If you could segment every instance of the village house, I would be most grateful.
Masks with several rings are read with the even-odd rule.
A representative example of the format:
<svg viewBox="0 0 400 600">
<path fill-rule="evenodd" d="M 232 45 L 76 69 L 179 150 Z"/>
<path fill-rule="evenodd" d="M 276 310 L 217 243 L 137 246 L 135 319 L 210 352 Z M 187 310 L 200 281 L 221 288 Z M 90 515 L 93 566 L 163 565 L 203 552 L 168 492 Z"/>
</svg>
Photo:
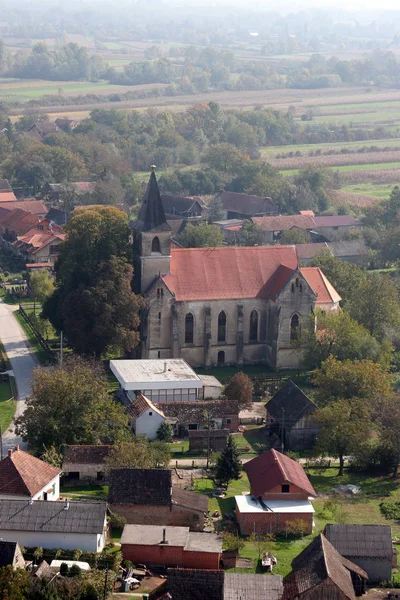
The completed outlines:
<svg viewBox="0 0 400 600">
<path fill-rule="evenodd" d="M 217 534 L 207 533 L 191 532 L 188 527 L 164 527 L 157 525 L 134 525 L 128 524 L 124 526 L 121 541 L 121 548 L 124 559 L 136 563 L 143 563 L 147 565 L 179 567 L 195 569 L 219 569 L 222 550 L 222 540 Z"/>
<path fill-rule="evenodd" d="M 364 570 L 368 573 L 369 582 L 376 584 L 385 581 L 390 581 L 392 578 L 392 566 L 397 566 L 397 554 L 394 553 L 391 527 L 388 525 L 364 525 L 342 524 L 327 524 L 323 533 L 327 539 L 337 551 L 341 555 Z"/>
<path fill-rule="evenodd" d="M 202 531 L 204 527 L 205 516 L 208 511 L 208 499 L 205 495 L 182 489 L 172 484 L 172 471 L 168 469 L 124 469 L 112 469 L 110 474 L 109 497 L 109 505 L 112 512 L 126 519 L 128 523 L 146 525 L 162 525 L 188 527 L 192 531 Z"/>
<path fill-rule="evenodd" d="M 47 219 L 44 219 L 34 228 L 23 235 L 18 236 L 12 245 L 14 250 L 18 254 L 29 264 L 35 263 L 44 264 L 50 263 L 54 264 L 59 255 L 60 249 L 60 245 L 66 240 L 66 234 L 61 233 L 59 227 L 50 223 Z"/>
<path fill-rule="evenodd" d="M 17 209 L 21 209 L 26 212 L 31 213 L 35 215 L 41 219 L 45 217 L 48 211 L 47 207 L 42 200 L 30 199 L 19 200 L 11 201 L 2 201 L 2 196 L 0 193 L 0 217 L 4 216 L 11 211 Z"/>
<path fill-rule="evenodd" d="M 296 244 L 296 250 L 300 266 L 306 266 L 317 257 L 323 254 L 334 256 L 343 261 L 366 266 L 368 258 L 368 250 L 363 240 L 344 240 L 337 242 L 328 242 Z"/>
<path fill-rule="evenodd" d="M 129 401 L 133 400 L 141 393 L 153 403 L 166 402 L 196 401 L 201 394 L 203 384 L 201 379 L 183 359 L 167 359 L 160 359 L 143 360 L 110 360 L 110 368 L 120 384 L 121 388 Z"/>
<path fill-rule="evenodd" d="M 61 130 L 66 131 L 72 130 L 76 128 L 78 124 L 75 120 L 66 118 L 56 118 L 55 121 L 56 126 L 60 128 Z"/>
<path fill-rule="evenodd" d="M 141 394 L 129 403 L 126 409 L 126 414 L 128 415 L 130 427 L 135 436 L 144 435 L 151 441 L 157 439 L 157 433 L 160 427 L 167 419 L 164 413 L 147 398 L 142 394 Z"/>
<path fill-rule="evenodd" d="M 167 575 L 167 581 L 165 587 L 173 600 L 198 600 L 199 598 L 211 600 L 281 600 L 283 592 L 283 581 L 280 575 L 272 575 L 237 573 L 229 573 L 219 570 L 210 570 L 169 568 Z"/>
<path fill-rule="evenodd" d="M 8 449 L 8 454 L 0 463 L 0 501 L 13 499 L 57 501 L 59 497 L 60 480 L 61 470 L 19 449 L 18 444 L 13 451 Z"/>
<path fill-rule="evenodd" d="M 280 442 L 280 446 L 288 450 L 295 451 L 312 448 L 315 444 L 316 438 L 319 432 L 319 427 L 313 416 L 317 408 L 314 402 L 308 398 L 300 388 L 290 380 L 266 403 L 267 421 L 270 435 L 278 435 Z"/>
<path fill-rule="evenodd" d="M 106 462 L 113 447 L 112 445 L 68 445 L 64 455 L 62 469 L 64 476 L 71 480 L 78 480 L 101 481 L 105 480 Z"/>
<path fill-rule="evenodd" d="M 313 600 L 331 598 L 337 600 L 355 600 L 356 596 L 361 596 L 365 593 L 368 574 L 362 569 L 339 554 L 322 533 L 292 561 L 292 572 L 284 578 L 284 592 L 281 600 Z"/>
<path fill-rule="evenodd" d="M 0 539 L 17 542 L 24 547 L 40 547 L 48 549 L 58 548 L 72 550 L 77 549 L 90 552 L 101 552 L 106 544 L 108 526 L 107 525 L 107 504 L 102 502 L 52 502 L 0 499 Z"/>
<path fill-rule="evenodd" d="M 267 242 L 278 241 L 283 231 L 287 231 L 296 228 L 310 232 L 313 241 L 334 241 L 340 239 L 344 233 L 361 226 L 361 222 L 349 215 L 329 216 L 324 216 L 318 217 L 311 214 L 297 214 L 293 215 L 288 215 L 266 216 L 260 217 L 256 216 L 251 219 L 264 233 Z"/>
<path fill-rule="evenodd" d="M 277 214 L 278 211 L 271 198 L 263 198 L 256 196 L 243 193 L 238 193 L 225 190 L 221 190 L 215 197 L 220 200 L 225 214 L 224 218 L 229 219 L 250 219 L 251 217 Z"/>
<path fill-rule="evenodd" d="M 20 236 L 24 235 L 34 228 L 36 228 L 40 221 L 38 216 L 30 212 L 28 212 L 20 208 L 15 208 L 14 210 L 8 211 L 0 217 L 0 232 L 2 244 L 5 247 L 12 250 L 12 243 Z"/>
<path fill-rule="evenodd" d="M 28 134 L 42 142 L 48 134 L 57 134 L 61 132 L 61 128 L 57 126 L 55 122 L 51 121 L 39 120 L 32 125 L 28 131 Z"/>
<path fill-rule="evenodd" d="M 248 477 L 250 486 L 250 494 L 235 497 L 237 523 L 242 534 L 288 532 L 294 528 L 301 529 L 302 534 L 312 534 L 314 510 L 309 498 L 316 498 L 316 493 L 300 463 L 272 449 L 244 464 L 244 469 Z"/>
<path fill-rule="evenodd" d="M 316 269 L 315 277 L 310 270 L 306 276 L 299 267 L 295 246 L 224 247 L 212 248 L 171 248 L 171 229 L 166 220 L 154 171 L 152 171 L 138 220 L 134 223 L 135 291 L 143 295 L 146 303 L 141 315 L 141 345 L 139 351 L 141 358 L 182 358 L 192 366 L 235 365 L 263 363 L 275 369 L 298 368 L 302 359 L 302 352 L 298 345 L 302 322 L 307 320 L 318 304 L 326 310 L 337 310 L 339 298 L 326 278 Z M 154 402 L 153 398 L 142 388 L 142 392 Z"/>
<path fill-rule="evenodd" d="M 202 217 L 204 209 L 203 201 L 197 197 L 186 197 L 164 194 L 161 195 L 161 199 L 165 214 L 168 219 L 186 219 L 197 220 Z"/>
<path fill-rule="evenodd" d="M 2 567 L 11 566 L 15 570 L 18 568 L 25 568 L 25 561 L 19 545 L 17 542 L 7 541 L 0 539 L 0 568 Z"/>
<path fill-rule="evenodd" d="M 96 183 L 94 182 L 67 182 L 63 183 L 46 183 L 42 192 L 43 197 L 53 202 L 61 202 L 67 194 L 71 193 L 76 197 L 81 199 L 91 195 L 95 191 Z"/>
<path fill-rule="evenodd" d="M 186 437 L 193 431 L 205 430 L 208 425 L 208 419 L 205 414 L 209 415 L 210 427 L 214 430 L 226 430 L 233 433 L 238 431 L 239 423 L 239 407 L 236 401 L 221 399 L 223 400 L 190 402 L 158 403 L 158 407 L 169 421 L 174 425 L 174 432 L 177 437 Z"/>
<path fill-rule="evenodd" d="M 53 224 L 57 225 L 61 227 L 68 223 L 69 216 L 69 212 L 55 207 L 51 207 L 46 214 L 45 218 Z"/>
</svg>

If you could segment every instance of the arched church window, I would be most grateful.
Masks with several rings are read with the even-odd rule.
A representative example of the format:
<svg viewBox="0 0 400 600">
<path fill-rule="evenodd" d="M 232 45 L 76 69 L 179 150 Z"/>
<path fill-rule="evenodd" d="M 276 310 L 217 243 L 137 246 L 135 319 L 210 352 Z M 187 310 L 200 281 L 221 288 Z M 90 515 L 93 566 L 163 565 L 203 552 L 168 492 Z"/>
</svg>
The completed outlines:
<svg viewBox="0 0 400 600">
<path fill-rule="evenodd" d="M 153 238 L 152 242 L 151 253 L 161 253 L 161 247 L 159 238 L 157 236 Z"/>
<path fill-rule="evenodd" d="M 194 318 L 192 313 L 188 313 L 185 318 L 185 343 L 189 344 L 193 344 L 194 340 Z"/>
<path fill-rule="evenodd" d="M 258 312 L 254 309 L 251 313 L 250 317 L 249 336 L 250 341 L 257 341 L 258 339 Z"/>
<path fill-rule="evenodd" d="M 221 342 L 225 342 L 226 340 L 226 314 L 223 310 L 219 313 L 218 320 L 218 341 Z"/>
<path fill-rule="evenodd" d="M 295 313 L 291 318 L 290 327 L 290 342 L 293 343 L 297 341 L 298 341 L 299 337 L 300 329 L 300 322 L 299 315 Z"/>
<path fill-rule="evenodd" d="M 303 292 L 303 288 L 302 283 L 300 283 L 299 288 L 299 292 L 302 293 Z"/>
</svg>

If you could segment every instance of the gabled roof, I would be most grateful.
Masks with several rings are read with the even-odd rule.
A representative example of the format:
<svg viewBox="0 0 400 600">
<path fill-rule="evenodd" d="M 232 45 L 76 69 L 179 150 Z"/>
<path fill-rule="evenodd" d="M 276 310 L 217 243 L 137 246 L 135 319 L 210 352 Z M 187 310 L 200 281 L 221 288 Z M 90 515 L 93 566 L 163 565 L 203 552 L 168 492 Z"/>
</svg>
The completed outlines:
<svg viewBox="0 0 400 600">
<path fill-rule="evenodd" d="M 361 225 L 360 221 L 349 215 L 338 215 L 334 216 L 324 216 L 314 217 L 314 220 L 317 227 L 330 227 L 357 226 Z"/>
<path fill-rule="evenodd" d="M 41 133 L 46 135 L 52 133 L 56 133 L 60 131 L 60 129 L 56 124 L 55 122 L 49 121 L 42 121 L 38 120 L 29 130 L 30 131 L 34 130 L 34 128 L 37 128 Z"/>
<path fill-rule="evenodd" d="M 41 490 L 57 476 L 61 473 L 61 470 L 21 450 L 15 450 L 12 454 L 4 458 L 0 463 L 0 495 L 25 496 L 33 496 Z"/>
<path fill-rule="evenodd" d="M 170 231 L 171 229 L 166 220 L 165 214 L 154 170 L 153 168 L 150 176 L 145 195 L 139 214 L 137 221 L 133 224 L 136 230 L 145 232 L 150 231 L 158 232 L 165 231 Z"/>
<path fill-rule="evenodd" d="M 76 464 L 105 464 L 106 460 L 109 456 L 113 447 L 112 445 L 70 445 L 67 446 L 63 461 L 63 463 Z"/>
<path fill-rule="evenodd" d="M 3 203 L 10 203 L 17 201 L 17 199 L 13 191 L 1 191 L 0 194 L 0 201 Z"/>
<path fill-rule="evenodd" d="M 65 225 L 68 221 L 68 212 L 53 207 L 49 209 L 49 210 L 45 216 L 46 219 L 60 226 Z"/>
<path fill-rule="evenodd" d="M 281 576 L 277 575 L 273 575 L 234 573 L 224 573 L 224 591 L 223 600 L 281 600 L 283 591 L 283 580 Z"/>
<path fill-rule="evenodd" d="M 110 504 L 148 505 L 161 506 L 167 506 L 171 505 L 172 473 L 170 469 L 140 469 L 122 468 L 120 469 L 112 469 L 110 474 L 109 497 Z"/>
<path fill-rule="evenodd" d="M 284 580 L 284 592 L 282 600 L 293 600 L 303 594 L 307 591 L 317 587 L 328 579 L 335 585 L 343 596 L 349 600 L 355 600 L 356 597 L 350 572 L 352 571 L 364 579 L 368 578 L 367 573 L 357 566 L 342 557 L 321 533 L 292 562 L 292 571 Z M 328 597 L 333 599 L 339 597 L 333 587 L 332 595 Z"/>
<path fill-rule="evenodd" d="M 157 413 L 161 416 L 165 416 L 163 412 L 158 408 L 146 397 L 141 393 L 136 399 L 130 402 L 126 409 L 126 413 L 131 417 L 136 419 L 142 415 L 142 414 L 148 410 L 151 410 Z"/>
<path fill-rule="evenodd" d="M 67 502 L 35 501 L 31 503 L 24 500 L 0 500 L 0 530 L 30 532 L 28 531 L 78 534 L 93 533 L 99 534 L 103 533 L 106 515 L 107 504 L 103 502 Z"/>
<path fill-rule="evenodd" d="M 286 429 L 290 430 L 303 416 L 311 414 L 318 408 L 293 381 L 289 380 L 282 389 L 277 392 L 269 401 L 266 405 L 267 413 L 276 420 L 281 422 L 284 414 L 284 425 Z"/>
<path fill-rule="evenodd" d="M 219 299 L 268 297 L 271 289 L 273 294 L 277 293 L 277 288 L 283 279 L 287 280 L 290 271 L 294 272 L 298 265 L 296 251 L 294 246 L 275 246 L 241 247 L 230 246 L 213 248 L 171 248 L 170 274 L 161 276 L 168 287 L 174 294 L 178 301 L 189 300 L 208 300 Z M 280 270 L 285 277 L 278 277 L 278 284 L 273 284 L 273 279 L 278 267 L 287 267 Z"/>
<path fill-rule="evenodd" d="M 76 121 L 66 118 L 57 118 L 56 120 L 55 118 L 55 123 L 59 128 L 63 129 L 64 127 L 71 126 L 77 123 L 76 122 Z"/>
<path fill-rule="evenodd" d="M 176 568 L 178 569 L 168 569 L 167 586 L 169 592 L 173 600 L 224 600 L 224 578 L 226 575 L 223 571 L 196 569 Z M 239 599 L 236 595 L 235 600 Z"/>
<path fill-rule="evenodd" d="M 194 197 L 185 197 L 166 194 L 161 195 L 161 199 L 165 214 L 176 215 L 182 217 L 187 217 L 192 208 L 196 207 L 201 213 L 203 209 L 202 204 L 200 198 Z"/>
<path fill-rule="evenodd" d="M 317 243 L 310 243 L 296 244 L 296 250 L 299 261 L 306 259 L 311 259 L 323 252 L 331 254 L 328 244 L 325 242 L 319 242 Z"/>
<path fill-rule="evenodd" d="M 311 230 L 316 227 L 315 218 L 309 215 L 303 215 L 298 214 L 294 215 L 281 215 L 275 216 L 253 217 L 252 220 L 260 229 L 267 232 L 282 231 L 289 230 L 295 227 L 300 229 Z"/>
<path fill-rule="evenodd" d="M 188 490 L 182 489 L 176 486 L 172 486 L 172 504 L 183 507 L 200 512 L 204 513 L 208 513 L 208 497 L 204 494 L 202 494 Z"/>
<path fill-rule="evenodd" d="M 257 497 L 261 496 L 273 488 L 287 482 L 292 484 L 305 491 L 311 496 L 316 497 L 316 493 L 303 468 L 299 463 L 275 450 L 271 449 L 248 462 L 243 466 L 248 476 L 251 488 L 251 494 Z"/>
<path fill-rule="evenodd" d="M 276 211 L 276 208 L 271 198 L 267 197 L 263 198 L 256 196 L 242 193 L 238 193 L 225 190 L 222 190 L 218 195 L 222 203 L 224 209 L 228 211 L 251 216 L 266 214 L 270 214 Z"/>
<path fill-rule="evenodd" d="M 4 567 L 9 565 L 12 566 L 14 561 L 15 556 L 18 547 L 18 543 L 16 542 L 5 541 L 1 539 L 0 542 L 0 567 Z"/>
<path fill-rule="evenodd" d="M 368 254 L 368 250 L 363 240 L 357 239 L 355 240 L 343 240 L 335 242 L 328 242 L 327 245 L 330 251 L 337 257 L 360 256 Z"/>
<path fill-rule="evenodd" d="M 340 301 L 341 297 L 323 273 L 319 267 L 302 267 L 300 271 L 303 275 L 310 286 L 317 295 L 317 303 L 336 303 Z"/>
<path fill-rule="evenodd" d="M 37 215 L 31 213 L 21 209 L 22 208 L 17 208 L 10 211 L 6 214 L 0 218 L 0 225 L 5 228 L 15 231 L 16 235 L 23 235 L 38 224 L 39 223 L 39 219 Z"/>
<path fill-rule="evenodd" d="M 8 192 L 12 192 L 12 188 L 8 180 L 6 179 L 0 179 L 0 193 Z"/>
<path fill-rule="evenodd" d="M 24 235 L 18 236 L 13 245 L 19 248 L 23 247 L 24 245 L 29 247 L 28 250 L 29 254 L 35 254 L 53 242 L 58 244 L 62 242 L 66 239 L 66 235 L 58 232 L 46 231 L 41 231 L 35 228 Z"/>
<path fill-rule="evenodd" d="M 66 183 L 52 183 L 48 184 L 48 186 L 52 192 L 61 193 L 67 191 L 70 187 L 78 195 L 82 195 L 87 193 L 91 193 L 95 190 L 96 186 L 96 182 L 68 182 Z"/>
<path fill-rule="evenodd" d="M 388 525 L 369 525 L 337 524 L 327 524 L 324 533 L 328 540 L 340 554 L 348 558 L 365 557 L 373 559 L 386 559 L 391 561 L 393 549 L 391 527 Z"/>
<path fill-rule="evenodd" d="M 11 211 L 18 208 L 30 213 L 40 216 L 44 216 L 48 210 L 46 206 L 42 200 L 24 200 L 8 202 L 3 202 L 3 194 L 0 194 L 0 208 L 3 208 L 9 211 Z"/>
</svg>

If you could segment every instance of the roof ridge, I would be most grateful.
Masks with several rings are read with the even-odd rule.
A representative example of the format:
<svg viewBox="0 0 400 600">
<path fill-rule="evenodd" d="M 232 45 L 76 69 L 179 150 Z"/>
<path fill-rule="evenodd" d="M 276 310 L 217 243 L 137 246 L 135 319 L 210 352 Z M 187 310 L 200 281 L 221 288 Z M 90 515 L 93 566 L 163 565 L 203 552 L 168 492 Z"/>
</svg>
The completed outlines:
<svg viewBox="0 0 400 600">
<path fill-rule="evenodd" d="M 278 461 L 279 466 L 283 475 L 284 476 L 286 481 L 290 481 L 288 477 L 288 475 L 285 469 L 284 465 L 281 461 L 280 457 L 281 453 L 280 453 L 274 449 L 272 449 L 272 450 Z M 284 456 L 286 455 L 281 455 Z"/>
<path fill-rule="evenodd" d="M 7 482 L 3 485 L 8 486 L 12 483 L 18 479 L 21 481 L 28 495 L 32 495 L 24 479 L 12 459 L 12 455 L 7 455 L 0 464 L 2 463 L 7 465 L 9 463 L 12 467 L 15 472 L 16 476 L 15 478 L 10 481 L 9 479 Z M 1 488 L 0 489 L 0 493 L 2 493 Z M 8 493 L 6 492 L 2 492 L 6 494 Z"/>
</svg>

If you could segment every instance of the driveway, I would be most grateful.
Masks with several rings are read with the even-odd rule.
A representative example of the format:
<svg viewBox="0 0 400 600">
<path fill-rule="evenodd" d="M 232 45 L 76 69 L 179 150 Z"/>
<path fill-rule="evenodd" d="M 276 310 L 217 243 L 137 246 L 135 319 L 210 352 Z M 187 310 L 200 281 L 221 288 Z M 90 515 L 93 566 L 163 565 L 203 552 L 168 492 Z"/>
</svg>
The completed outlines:
<svg viewBox="0 0 400 600">
<path fill-rule="evenodd" d="M 21 416 L 25 408 L 25 399 L 30 393 L 30 383 L 33 369 L 37 366 L 37 362 L 34 353 L 30 348 L 25 333 L 12 313 L 18 310 L 18 306 L 10 305 L 0 302 L 0 338 L 11 364 L 14 373 L 17 390 L 17 400 L 15 417 Z M 19 437 L 15 435 L 13 425 L 3 434 L 3 455 L 7 452 L 8 448 L 14 447 L 17 443 L 24 447 L 26 446 Z"/>
</svg>

